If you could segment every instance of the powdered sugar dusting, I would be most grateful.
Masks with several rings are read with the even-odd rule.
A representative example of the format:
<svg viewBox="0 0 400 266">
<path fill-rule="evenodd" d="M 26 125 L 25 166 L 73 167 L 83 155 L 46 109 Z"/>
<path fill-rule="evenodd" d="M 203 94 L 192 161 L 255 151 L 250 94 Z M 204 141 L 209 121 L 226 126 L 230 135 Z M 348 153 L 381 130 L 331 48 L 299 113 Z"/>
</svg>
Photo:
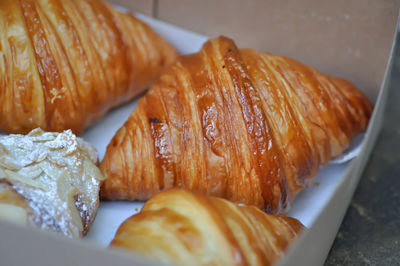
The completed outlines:
<svg viewBox="0 0 400 266">
<path fill-rule="evenodd" d="M 5 180 L 12 185 L 13 189 L 27 200 L 31 209 L 28 222 L 45 230 L 55 231 L 70 237 L 80 237 L 94 218 L 98 205 L 99 185 L 103 177 L 96 165 L 97 161 L 97 152 L 93 146 L 78 138 L 69 130 L 59 133 L 53 133 L 45 132 L 40 129 L 35 129 L 27 135 L 12 135 L 0 137 L 0 181 Z"/>
</svg>

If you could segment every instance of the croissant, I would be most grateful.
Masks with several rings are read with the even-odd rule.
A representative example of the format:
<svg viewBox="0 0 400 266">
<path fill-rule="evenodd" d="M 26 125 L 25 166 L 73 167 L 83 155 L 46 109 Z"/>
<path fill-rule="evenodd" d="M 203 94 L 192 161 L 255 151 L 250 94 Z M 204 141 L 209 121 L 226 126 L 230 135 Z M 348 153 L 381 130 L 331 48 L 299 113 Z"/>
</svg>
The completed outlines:
<svg viewBox="0 0 400 266">
<path fill-rule="evenodd" d="M 2 55 L 0 59 L 0 130 L 10 133 L 26 133 L 38 127 L 48 131 L 60 131 L 71 128 L 74 133 L 79 134 L 111 108 L 129 100 L 140 93 L 154 81 L 165 67 L 175 61 L 177 54 L 174 48 L 142 22 L 128 14 L 118 12 L 108 4 L 98 0 L 1 0 L 0 5 L 0 51 Z"/>
<path fill-rule="evenodd" d="M 140 213 L 129 218 L 121 225 L 110 245 L 112 247 L 121 247 L 153 258 L 164 263 L 184 265 L 270 265 L 277 261 L 284 251 L 304 227 L 298 220 L 289 217 L 268 215 L 254 206 L 240 205 L 218 198 L 201 196 L 181 189 L 171 189 L 160 193 L 150 199 L 143 207 Z"/>
<path fill-rule="evenodd" d="M 0 137 L 0 218 L 7 219 L 20 224 L 33 226 L 48 231 L 52 231 L 73 238 L 77 238 L 86 234 L 95 217 L 98 208 L 100 183 L 104 178 L 97 166 L 97 153 L 94 147 L 73 135 L 70 130 L 60 133 L 45 132 L 36 128 L 27 135 L 12 135 Z"/>
<path fill-rule="evenodd" d="M 366 97 L 347 81 L 323 74 L 292 59 L 247 49 L 238 49 L 231 39 L 222 37 L 206 42 L 200 52 L 183 57 L 163 74 L 146 96 L 140 99 L 138 106 L 110 142 L 100 167 L 106 178 L 101 190 L 102 198 L 109 199 L 145 200 L 159 191 L 173 187 L 181 187 L 208 195 L 226 198 L 232 201 L 255 205 L 271 213 L 277 213 L 286 209 L 299 191 L 309 184 L 316 171 L 330 159 L 339 155 L 347 148 L 351 139 L 361 131 L 365 129 L 372 111 L 372 106 Z"/>
</svg>

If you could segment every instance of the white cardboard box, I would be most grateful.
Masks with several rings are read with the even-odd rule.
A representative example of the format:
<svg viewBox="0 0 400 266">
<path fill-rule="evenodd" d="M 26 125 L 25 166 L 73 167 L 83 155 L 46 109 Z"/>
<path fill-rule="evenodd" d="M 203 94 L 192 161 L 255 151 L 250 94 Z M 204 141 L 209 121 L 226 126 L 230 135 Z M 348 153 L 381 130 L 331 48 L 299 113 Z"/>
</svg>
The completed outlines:
<svg viewBox="0 0 400 266">
<path fill-rule="evenodd" d="M 288 215 L 298 218 L 309 228 L 292 247 L 289 253 L 281 263 L 285 265 L 319 265 L 323 263 L 333 241 L 368 158 L 379 131 L 387 93 L 387 82 L 391 73 L 387 70 L 375 107 L 374 113 L 368 128 L 368 132 L 361 145 L 362 153 L 350 163 L 340 164 L 330 164 L 319 172 L 315 180 L 320 185 L 316 186 L 311 185 L 296 198 Z M 138 211 L 143 203 L 119 202 L 102 202 L 99 209 L 98 215 L 87 237 L 83 240 L 70 240 L 51 233 L 42 232 L 30 228 L 26 228 L 0 221 L 0 265 L 136 265 L 147 265 L 148 262 L 138 255 L 128 254 L 122 251 L 114 251 L 105 249 L 121 222 Z M 104 156 L 106 146 L 116 131 L 125 121 L 136 105 L 136 100 L 111 112 L 87 131 L 83 137 L 97 147 L 101 158 Z M 182 53 L 191 53 L 199 50 L 206 37 L 173 26 L 142 15 L 138 15 L 175 46 Z"/>
</svg>

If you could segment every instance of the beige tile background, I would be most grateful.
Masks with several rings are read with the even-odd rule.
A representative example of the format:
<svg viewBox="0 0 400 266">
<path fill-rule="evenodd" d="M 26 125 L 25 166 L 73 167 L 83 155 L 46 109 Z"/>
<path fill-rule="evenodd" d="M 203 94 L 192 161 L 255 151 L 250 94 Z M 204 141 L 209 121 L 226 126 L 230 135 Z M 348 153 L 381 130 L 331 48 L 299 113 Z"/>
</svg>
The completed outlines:
<svg viewBox="0 0 400 266">
<path fill-rule="evenodd" d="M 284 55 L 297 59 L 314 67 L 324 72 L 351 80 L 372 99 L 376 98 L 383 75 L 387 61 L 395 28 L 398 10 L 400 6 L 400 0 L 320 0 L 200 0 L 155 0 L 151 1 L 141 0 L 115 0 L 120 4 L 146 14 L 151 14 L 160 19 L 206 35 L 211 37 L 215 37 L 222 34 L 233 38 L 240 47 L 250 47 L 260 51 L 266 51 Z"/>
</svg>

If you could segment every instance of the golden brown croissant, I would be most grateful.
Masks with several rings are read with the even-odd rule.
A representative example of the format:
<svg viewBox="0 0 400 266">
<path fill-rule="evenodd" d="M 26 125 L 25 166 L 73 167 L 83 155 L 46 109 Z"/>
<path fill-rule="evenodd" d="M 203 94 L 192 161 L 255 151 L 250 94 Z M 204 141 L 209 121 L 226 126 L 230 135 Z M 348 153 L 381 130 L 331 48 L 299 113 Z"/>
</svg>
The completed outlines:
<svg viewBox="0 0 400 266">
<path fill-rule="evenodd" d="M 372 105 L 358 90 L 347 81 L 323 74 L 294 60 L 248 49 L 239 50 L 231 39 L 220 37 L 205 44 L 199 53 L 185 56 L 165 72 L 138 105 L 125 124 L 118 131 L 108 146 L 101 168 L 107 179 L 101 189 L 102 198 L 109 199 L 145 200 L 161 190 L 173 187 L 182 187 L 209 195 L 221 197 L 237 202 L 255 205 L 275 214 L 285 208 L 298 192 L 307 185 L 318 169 L 330 159 L 340 154 L 347 148 L 352 137 L 365 129 L 372 111 Z"/>
<path fill-rule="evenodd" d="M 96 164 L 98 160 L 96 150 L 89 144 L 78 138 L 69 130 L 62 133 L 54 133 L 44 132 L 38 128 L 25 135 L 12 135 L 0 137 L 0 218 L 4 218 L 21 224 L 34 226 L 49 231 L 54 231 L 69 237 L 78 237 L 87 233 L 95 217 L 99 201 L 100 182 L 104 179 Z"/>
<path fill-rule="evenodd" d="M 140 213 L 129 218 L 119 227 L 111 246 L 124 248 L 153 258 L 162 262 L 183 265 L 270 265 L 278 259 L 293 240 L 304 227 L 298 220 L 289 217 L 268 215 L 254 206 L 238 205 L 219 198 L 201 196 L 181 189 L 172 189 L 160 193 L 150 199 L 144 206 Z"/>
<path fill-rule="evenodd" d="M 157 78 L 164 67 L 174 61 L 177 55 L 174 48 L 142 22 L 130 15 L 118 12 L 109 5 L 99 0 L 1 0 L 0 5 L 0 98 L 0 130 L 15 133 L 26 133 L 37 127 L 50 131 L 61 131 L 65 129 L 71 129 L 78 134 L 100 117 L 109 109 L 139 94 Z"/>
</svg>

